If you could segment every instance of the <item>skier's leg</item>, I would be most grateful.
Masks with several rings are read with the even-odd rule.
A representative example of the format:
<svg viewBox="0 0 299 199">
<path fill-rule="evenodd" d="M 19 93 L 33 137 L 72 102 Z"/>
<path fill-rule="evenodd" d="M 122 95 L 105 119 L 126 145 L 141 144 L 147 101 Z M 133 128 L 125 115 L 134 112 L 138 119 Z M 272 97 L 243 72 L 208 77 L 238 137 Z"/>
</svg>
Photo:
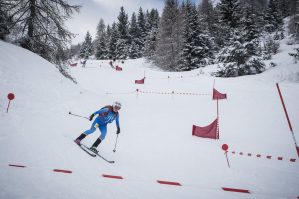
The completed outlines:
<svg viewBox="0 0 299 199">
<path fill-rule="evenodd" d="M 91 126 L 91 128 L 83 133 L 86 135 L 88 135 L 93 133 L 99 125 L 97 119 L 96 119 Z"/>
<path fill-rule="evenodd" d="M 105 139 L 107 132 L 107 125 L 101 125 L 103 126 L 99 126 L 99 129 L 101 133 L 100 138 L 102 141 Z"/>
<path fill-rule="evenodd" d="M 97 152 L 98 152 L 96 148 L 98 147 L 98 146 L 102 141 L 103 139 L 104 141 L 107 131 L 107 126 L 105 125 L 101 125 L 103 126 L 99 126 L 99 129 L 101 133 L 100 137 L 98 138 L 97 139 L 94 143 L 91 148 L 92 151 Z"/>
<path fill-rule="evenodd" d="M 82 139 L 84 139 L 86 136 L 87 135 L 83 133 L 74 141 L 79 145 L 81 145 L 81 143 L 80 143 Z"/>
<path fill-rule="evenodd" d="M 97 126 L 98 128 L 98 123 L 96 119 L 91 126 L 91 128 L 80 135 L 75 141 L 78 145 L 81 145 L 81 143 L 80 143 L 82 139 L 83 139 L 88 135 L 93 133 L 96 129 Z"/>
</svg>

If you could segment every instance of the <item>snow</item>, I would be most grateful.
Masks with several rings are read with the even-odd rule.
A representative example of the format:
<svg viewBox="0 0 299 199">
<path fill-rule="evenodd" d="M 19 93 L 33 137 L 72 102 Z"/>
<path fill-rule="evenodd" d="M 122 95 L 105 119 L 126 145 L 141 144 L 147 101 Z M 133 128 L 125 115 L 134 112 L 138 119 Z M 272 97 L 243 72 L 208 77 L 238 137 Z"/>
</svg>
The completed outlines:
<svg viewBox="0 0 299 199">
<path fill-rule="evenodd" d="M 118 64 L 124 71 L 116 71 L 111 68 L 108 61 L 87 60 L 86 67 L 72 67 L 69 72 L 79 83 L 74 85 L 70 80 L 64 78 L 53 65 L 31 52 L 0 41 L 0 173 L 0 198 L 10 199 L 23 198 L 101 198 L 105 199 L 120 198 L 152 199 L 211 198 L 237 199 L 244 198 L 297 198 L 299 194 L 299 165 L 294 143 L 283 110 L 275 84 L 279 83 L 293 127 L 293 133 L 299 142 L 299 108 L 298 104 L 299 90 L 298 78 L 299 67 L 288 54 L 297 46 L 286 45 L 286 40 L 281 40 L 280 51 L 271 61 L 278 65 L 258 75 L 224 79 L 210 76 L 210 72 L 215 71 L 218 66 L 212 66 L 188 72 L 163 72 L 143 59 L 129 60 Z M 85 119 L 69 115 L 69 111 L 86 117 L 103 106 L 110 104 L 115 100 L 122 101 L 123 107 L 120 112 L 121 133 L 118 138 L 116 153 L 112 153 L 116 138 L 116 128 L 115 123 L 108 125 L 108 134 L 99 147 L 100 152 L 108 159 L 115 160 L 116 164 L 109 164 L 98 158 L 91 158 L 72 141 L 91 126 L 91 122 Z M 222 93 L 227 93 L 229 99 L 219 101 L 220 115 L 220 140 L 214 140 L 195 137 L 191 135 L 192 125 L 206 126 L 216 118 L 216 103 L 211 97 L 214 80 L 216 89 Z M 135 93 L 136 89 L 147 92 L 173 92 L 196 93 L 205 95 L 178 95 L 150 93 Z M 251 190 L 251 194 L 224 192 L 221 187 Z M 98 131 L 83 140 L 84 144 L 91 145 L 99 135 Z M 158 185 L 157 180 L 180 182 L 183 186 Z M 225 142 L 229 147 L 228 159 L 231 167 L 228 167 L 224 153 L 220 148 Z M 7 96 L 11 91 L 17 97 L 11 102 L 9 112 L 5 113 L 8 103 Z M 103 178 L 103 174 L 124 176 L 122 180 Z M 71 174 L 53 172 L 53 169 L 72 170 Z M 145 85 L 134 84 L 135 80 L 143 78 L 145 73 Z M 26 168 L 9 167 L 8 164 L 25 164 Z M 233 155 L 231 151 L 242 152 L 245 155 Z M 273 159 L 266 159 L 265 155 L 272 155 Z M 290 162 L 289 158 L 295 158 L 297 162 Z M 257 158 L 255 154 L 261 154 L 262 158 Z M 246 153 L 253 153 L 250 158 Z M 276 160 L 281 156 L 283 160 Z"/>
</svg>

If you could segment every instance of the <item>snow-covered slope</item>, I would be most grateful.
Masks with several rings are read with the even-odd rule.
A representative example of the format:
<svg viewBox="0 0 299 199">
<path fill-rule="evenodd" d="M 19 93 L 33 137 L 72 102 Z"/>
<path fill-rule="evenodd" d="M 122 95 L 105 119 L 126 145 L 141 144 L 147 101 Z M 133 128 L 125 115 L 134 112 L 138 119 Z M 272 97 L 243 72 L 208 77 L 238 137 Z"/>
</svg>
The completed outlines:
<svg viewBox="0 0 299 199">
<path fill-rule="evenodd" d="M 286 54 L 292 47 L 287 46 L 276 57 L 278 66 L 259 75 L 225 79 L 208 76 L 211 66 L 204 69 L 181 73 L 162 72 L 142 59 L 127 61 L 123 64 L 119 63 L 123 71 L 112 70 L 107 61 L 87 61 L 86 68 L 72 67 L 69 72 L 79 81 L 77 85 L 62 77 L 53 65 L 30 52 L 0 41 L 0 198 L 134 198 L 138 199 L 167 198 L 228 198 L 295 198 L 299 196 L 299 170 L 298 160 L 294 145 L 276 88 L 275 83 L 279 81 L 297 140 L 299 140 L 299 109 L 297 99 L 299 95 L 299 87 L 296 78 L 287 78 L 299 71 L 297 66 Z M 116 138 L 116 128 L 114 123 L 108 126 L 108 133 L 105 140 L 98 148 L 106 158 L 115 160 L 116 164 L 108 164 L 99 158 L 91 158 L 73 143 L 73 139 L 90 127 L 91 123 L 85 119 L 68 115 L 69 111 L 87 117 L 92 113 L 102 107 L 115 101 L 122 101 L 123 107 L 120 112 L 121 133 L 118 139 L 116 153 L 112 153 Z M 220 121 L 220 140 L 214 140 L 195 137 L 191 135 L 192 125 L 206 126 L 216 118 L 216 102 L 211 100 L 212 89 L 215 79 L 215 89 L 228 94 L 228 99 L 219 101 Z M 250 190 L 251 194 L 224 192 L 222 187 Z M 229 145 L 228 157 L 232 168 L 228 168 L 224 153 L 220 147 L 225 143 Z M 13 92 L 17 98 L 11 102 L 9 113 L 5 113 L 8 101 L 6 97 L 9 92 Z M 82 141 L 90 146 L 99 135 L 97 131 Z M 183 186 L 158 185 L 157 180 L 180 182 Z M 102 174 L 122 176 L 123 180 L 103 178 Z M 146 79 L 144 85 L 135 85 L 134 81 L 142 78 L 145 73 Z M 70 174 L 53 172 L 53 169 L 64 169 L 74 172 Z M 191 93 L 204 95 L 170 94 L 173 90 L 176 93 Z M 27 168 L 10 167 L 9 164 L 18 164 Z M 234 155 L 231 151 L 242 152 L 245 155 Z M 267 159 L 265 155 L 272 155 L 272 159 Z M 262 153 L 261 159 L 255 156 Z M 293 157 L 297 162 L 289 161 Z M 276 159 L 283 156 L 283 160 Z M 137 95 L 136 88 L 140 91 Z"/>
</svg>

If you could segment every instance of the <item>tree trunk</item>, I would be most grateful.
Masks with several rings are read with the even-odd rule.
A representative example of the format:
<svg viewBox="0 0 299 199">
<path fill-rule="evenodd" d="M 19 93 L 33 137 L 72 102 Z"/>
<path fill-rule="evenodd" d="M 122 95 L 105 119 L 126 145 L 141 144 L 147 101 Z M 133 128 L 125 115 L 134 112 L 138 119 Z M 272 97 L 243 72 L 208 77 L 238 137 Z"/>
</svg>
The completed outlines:
<svg viewBox="0 0 299 199">
<path fill-rule="evenodd" d="M 29 38 L 33 38 L 34 30 L 34 20 L 36 16 L 36 10 L 35 6 L 36 4 L 36 0 L 30 0 L 30 16 L 28 22 L 28 36 Z"/>
</svg>

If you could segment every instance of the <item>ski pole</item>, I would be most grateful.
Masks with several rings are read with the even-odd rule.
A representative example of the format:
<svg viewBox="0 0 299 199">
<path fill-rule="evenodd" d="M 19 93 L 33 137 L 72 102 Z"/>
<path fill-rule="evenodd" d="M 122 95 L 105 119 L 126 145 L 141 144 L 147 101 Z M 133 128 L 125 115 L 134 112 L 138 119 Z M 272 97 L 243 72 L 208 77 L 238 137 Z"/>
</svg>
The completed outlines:
<svg viewBox="0 0 299 199">
<path fill-rule="evenodd" d="M 69 113 L 69 114 L 75 116 L 87 119 L 89 120 L 89 118 L 87 117 L 82 116 L 74 114 L 70 112 Z"/>
<path fill-rule="evenodd" d="M 118 137 L 118 133 L 117 135 L 115 145 L 113 152 L 115 153 L 116 152 L 116 148 Z"/>
</svg>

